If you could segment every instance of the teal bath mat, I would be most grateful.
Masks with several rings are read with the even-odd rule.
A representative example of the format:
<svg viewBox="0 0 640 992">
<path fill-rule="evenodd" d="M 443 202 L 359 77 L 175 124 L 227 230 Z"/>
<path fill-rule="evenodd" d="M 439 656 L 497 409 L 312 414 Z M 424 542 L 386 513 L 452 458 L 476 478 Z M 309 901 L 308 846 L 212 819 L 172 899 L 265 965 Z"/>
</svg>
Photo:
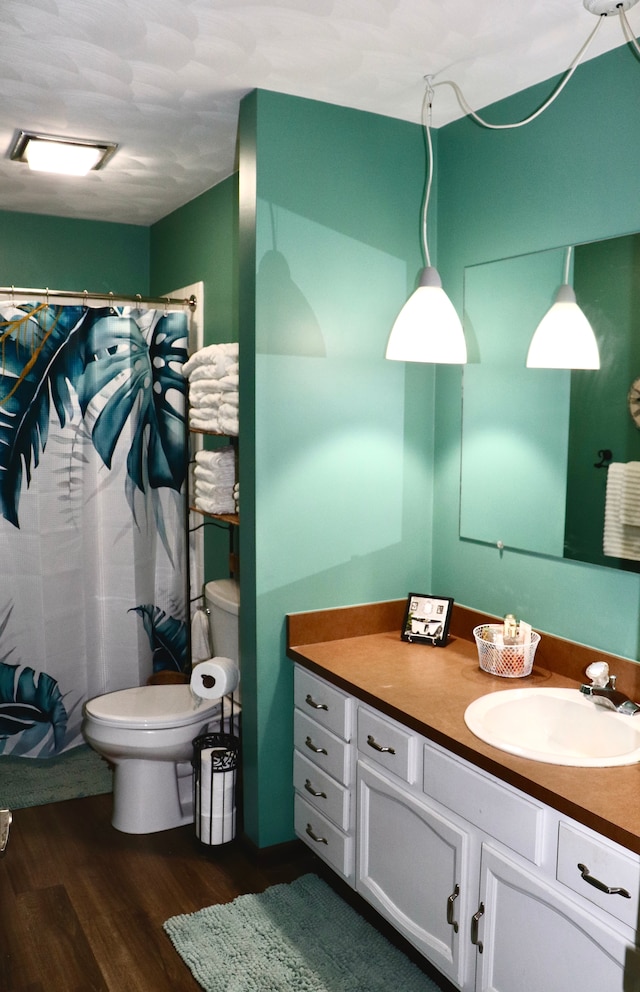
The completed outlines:
<svg viewBox="0 0 640 992">
<path fill-rule="evenodd" d="M 53 758 L 35 759 L 0 756 L 0 807 L 14 809 L 43 805 L 54 802 L 111 792 L 113 779 L 112 772 L 107 762 L 88 746 L 83 745 Z"/>
<path fill-rule="evenodd" d="M 212 906 L 195 913 L 173 917 L 163 927 L 177 950 L 205 992 L 369 992 L 438 992 L 445 987 L 436 983 L 394 946 L 317 876 L 308 874 L 289 884 L 276 885 L 257 895 L 242 895 L 229 904 Z"/>
</svg>

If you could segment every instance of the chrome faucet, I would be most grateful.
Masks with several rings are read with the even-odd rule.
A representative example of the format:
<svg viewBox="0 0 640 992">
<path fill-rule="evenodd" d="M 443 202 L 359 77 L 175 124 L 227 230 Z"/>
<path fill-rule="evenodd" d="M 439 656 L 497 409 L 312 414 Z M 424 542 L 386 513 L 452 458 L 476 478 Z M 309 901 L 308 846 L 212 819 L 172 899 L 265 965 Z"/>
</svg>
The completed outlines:
<svg viewBox="0 0 640 992">
<path fill-rule="evenodd" d="M 592 680 L 590 684 L 582 684 L 579 691 L 592 698 L 595 704 L 603 706 L 625 715 L 632 716 L 640 712 L 640 705 L 636 704 L 622 692 L 616 688 L 616 675 L 609 675 L 608 663 L 604 662 L 595 662 L 586 669 L 587 676 Z"/>
</svg>

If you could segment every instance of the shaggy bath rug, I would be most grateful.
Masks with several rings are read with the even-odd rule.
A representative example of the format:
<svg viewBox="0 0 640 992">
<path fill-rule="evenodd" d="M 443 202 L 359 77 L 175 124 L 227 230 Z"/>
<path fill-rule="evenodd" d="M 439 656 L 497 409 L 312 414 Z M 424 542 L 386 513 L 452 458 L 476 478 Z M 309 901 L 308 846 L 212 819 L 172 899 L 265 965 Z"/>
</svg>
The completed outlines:
<svg viewBox="0 0 640 992">
<path fill-rule="evenodd" d="M 173 917 L 164 924 L 164 929 L 196 979 L 206 992 L 391 992 L 439 992 L 440 987 L 406 957 L 316 875 L 308 874 L 289 884 L 275 885 L 261 894 L 240 896 L 231 903 L 213 906 L 194 913 Z"/>
<path fill-rule="evenodd" d="M 53 802 L 112 792 L 113 773 L 105 760 L 88 746 L 82 745 L 55 757 L 44 759 L 31 759 L 22 757 L 0 756 L 0 806 L 15 809 L 43 805 Z"/>
</svg>

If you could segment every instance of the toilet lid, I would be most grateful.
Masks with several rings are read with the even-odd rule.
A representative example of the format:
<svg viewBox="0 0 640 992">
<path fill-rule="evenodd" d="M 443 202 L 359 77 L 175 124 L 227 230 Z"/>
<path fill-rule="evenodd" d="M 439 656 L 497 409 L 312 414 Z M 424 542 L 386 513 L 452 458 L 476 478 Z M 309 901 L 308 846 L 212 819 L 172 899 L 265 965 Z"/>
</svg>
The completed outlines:
<svg viewBox="0 0 640 992">
<path fill-rule="evenodd" d="M 85 704 L 86 712 L 96 719 L 113 724 L 142 729 L 177 727 L 200 722 L 212 710 L 219 706 L 221 700 L 198 700 L 192 695 L 189 684 L 159 685 L 137 687 L 116 691 L 93 698 Z"/>
</svg>

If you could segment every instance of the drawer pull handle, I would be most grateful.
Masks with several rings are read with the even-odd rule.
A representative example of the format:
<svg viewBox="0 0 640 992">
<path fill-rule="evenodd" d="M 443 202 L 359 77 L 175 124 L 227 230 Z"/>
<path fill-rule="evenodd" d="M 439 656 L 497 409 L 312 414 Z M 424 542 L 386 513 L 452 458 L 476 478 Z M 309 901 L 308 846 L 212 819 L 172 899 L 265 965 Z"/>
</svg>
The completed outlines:
<svg viewBox="0 0 640 992">
<path fill-rule="evenodd" d="M 384 746 L 379 744 L 372 735 L 368 735 L 367 740 L 367 744 L 375 750 L 381 753 L 388 753 L 394 755 L 396 753 L 394 748 L 389 746 Z"/>
<path fill-rule="evenodd" d="M 306 826 L 306 833 L 314 842 L 323 844 L 328 845 L 328 841 L 325 837 L 320 837 L 314 833 L 311 824 L 308 823 Z"/>
<path fill-rule="evenodd" d="M 471 931 L 471 942 L 476 945 L 480 954 L 483 954 L 483 943 L 478 938 L 478 934 L 479 922 L 485 911 L 484 903 L 481 901 L 478 911 L 472 916 Z"/>
<path fill-rule="evenodd" d="M 314 709 L 328 711 L 328 707 L 326 704 L 317 702 L 312 698 L 311 694 L 307 694 L 305 701 L 308 705 Z"/>
<path fill-rule="evenodd" d="M 316 754 L 322 754 L 326 755 L 328 754 L 327 750 L 322 747 L 317 747 L 313 742 L 309 735 L 307 736 L 305 742 L 306 746 Z"/>
<path fill-rule="evenodd" d="M 589 869 L 584 864 L 580 863 L 577 866 L 584 881 L 601 891 L 607 894 L 617 894 L 624 898 L 631 898 L 630 894 L 625 888 L 619 887 L 610 887 L 590 874 Z"/>
<path fill-rule="evenodd" d="M 313 797 L 327 799 L 327 794 L 322 791 L 318 791 L 314 789 L 309 779 L 306 779 L 304 787 Z"/>
<path fill-rule="evenodd" d="M 456 883 L 453 893 L 447 898 L 446 917 L 447 924 L 453 926 L 454 933 L 458 933 L 459 927 L 458 922 L 454 920 L 454 904 L 459 895 L 459 885 Z"/>
</svg>

